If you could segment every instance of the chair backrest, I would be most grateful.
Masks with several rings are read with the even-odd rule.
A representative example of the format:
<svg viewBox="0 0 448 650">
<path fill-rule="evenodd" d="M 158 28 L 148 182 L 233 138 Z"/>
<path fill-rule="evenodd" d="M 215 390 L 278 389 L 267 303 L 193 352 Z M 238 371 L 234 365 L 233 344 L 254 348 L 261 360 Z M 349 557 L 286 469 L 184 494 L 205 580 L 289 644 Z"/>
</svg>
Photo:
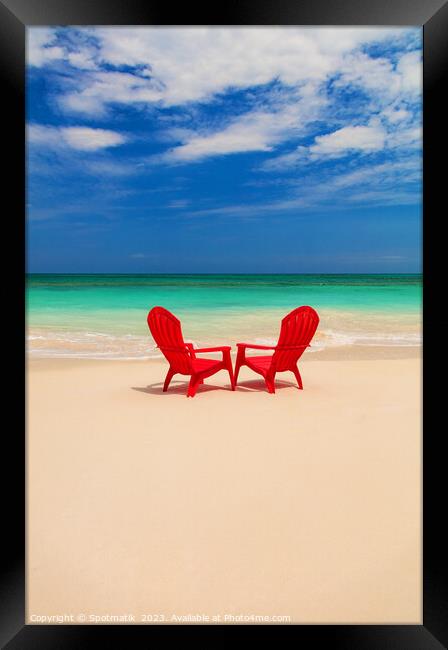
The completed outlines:
<svg viewBox="0 0 448 650">
<path fill-rule="evenodd" d="M 272 358 L 272 363 L 278 371 L 292 369 L 309 344 L 313 337 L 319 323 L 319 317 L 316 311 L 310 306 L 301 306 L 292 311 L 282 319 L 281 328 L 276 350 Z M 304 346 L 296 349 L 287 349 L 291 346 Z"/>
<path fill-rule="evenodd" d="M 160 306 L 156 306 L 149 311 L 147 321 L 150 331 L 157 345 L 164 355 L 170 364 L 171 368 L 175 371 L 184 374 L 191 374 L 191 359 L 190 352 L 184 342 L 180 322 L 171 312 Z"/>
</svg>

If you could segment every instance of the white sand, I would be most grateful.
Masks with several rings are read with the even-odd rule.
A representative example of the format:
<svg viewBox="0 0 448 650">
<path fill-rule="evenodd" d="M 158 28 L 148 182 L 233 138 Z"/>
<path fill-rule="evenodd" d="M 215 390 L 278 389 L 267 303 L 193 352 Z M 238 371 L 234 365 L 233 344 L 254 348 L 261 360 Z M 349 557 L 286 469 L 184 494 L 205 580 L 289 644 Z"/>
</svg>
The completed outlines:
<svg viewBox="0 0 448 650">
<path fill-rule="evenodd" d="M 418 359 L 319 361 L 307 357 L 300 365 L 305 390 L 297 391 L 291 374 L 280 375 L 275 396 L 262 390 L 262 383 L 245 367 L 241 372 L 242 387 L 232 394 L 224 371 L 207 380 L 194 399 L 185 398 L 186 384 L 174 381 L 167 395 L 160 392 L 167 365 L 163 362 L 32 361 L 28 369 L 28 622 L 36 615 L 134 615 L 139 624 L 143 615 L 161 614 L 171 623 L 171 615 L 205 614 L 282 615 L 297 623 L 421 623 L 421 432 L 420 363 Z"/>
</svg>

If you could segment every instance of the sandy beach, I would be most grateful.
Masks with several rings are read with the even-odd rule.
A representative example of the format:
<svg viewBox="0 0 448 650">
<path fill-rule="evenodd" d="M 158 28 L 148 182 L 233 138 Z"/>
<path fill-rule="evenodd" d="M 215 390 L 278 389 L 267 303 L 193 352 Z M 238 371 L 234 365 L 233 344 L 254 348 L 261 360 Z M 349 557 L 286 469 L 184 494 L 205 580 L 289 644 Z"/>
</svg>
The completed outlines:
<svg viewBox="0 0 448 650">
<path fill-rule="evenodd" d="M 28 363 L 27 451 L 28 457 L 27 621 L 33 624 L 38 616 L 72 615 L 85 617 L 134 615 L 136 624 L 158 619 L 174 623 L 172 616 L 230 616 L 280 616 L 293 623 L 421 623 L 421 443 L 420 354 L 367 349 L 355 359 L 308 354 L 300 364 L 305 389 L 299 392 L 288 372 L 278 376 L 276 395 L 269 395 L 256 375 L 243 367 L 237 392 L 231 393 L 225 371 L 207 380 L 193 400 L 185 398 L 186 382 L 176 376 L 168 393 L 160 392 L 167 367 L 164 361 L 106 361 L 34 359 Z"/>
</svg>

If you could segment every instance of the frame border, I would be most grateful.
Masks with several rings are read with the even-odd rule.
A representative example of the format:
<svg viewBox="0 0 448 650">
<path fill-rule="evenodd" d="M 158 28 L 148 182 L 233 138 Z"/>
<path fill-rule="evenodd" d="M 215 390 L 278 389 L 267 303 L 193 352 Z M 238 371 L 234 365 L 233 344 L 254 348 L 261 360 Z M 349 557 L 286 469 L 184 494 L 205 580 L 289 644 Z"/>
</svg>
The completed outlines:
<svg viewBox="0 0 448 650">
<path fill-rule="evenodd" d="M 442 135 L 446 129 L 446 106 L 442 99 L 442 87 L 448 64 L 448 3 L 443 0 L 350 0 L 306 0 L 299 3 L 292 0 L 277 0 L 275 5 L 266 0 L 241 0 L 212 10 L 210 6 L 183 6 L 176 10 L 176 25 L 422 25 L 424 38 L 423 95 L 424 103 L 423 202 L 425 219 L 423 223 L 424 317 L 426 360 L 438 360 L 443 325 L 430 315 L 429 306 L 441 297 L 436 287 L 437 278 L 443 277 L 444 242 L 436 233 L 437 212 L 443 204 L 446 166 L 437 162 L 445 153 Z M 10 200 L 11 213 L 25 215 L 25 153 L 24 149 L 25 91 L 25 27 L 37 25 L 139 25 L 173 25 L 172 7 L 158 1 L 126 0 L 0 0 L 0 78 L 2 82 L 2 110 L 12 146 L 6 146 L 8 171 L 5 196 Z M 448 646 L 448 622 L 446 612 L 448 589 L 441 570 L 446 555 L 439 510 L 445 486 L 441 436 L 435 437 L 439 427 L 430 428 L 430 415 L 441 401 L 443 389 L 434 384 L 424 392 L 424 478 L 423 625 L 263 625 L 263 627 L 290 627 L 298 641 L 361 650 L 435 650 Z M 5 501 L 8 532 L 3 541 L 6 547 L 3 554 L 4 570 L 0 585 L 0 642 L 9 650 L 82 648 L 131 643 L 136 644 L 138 639 L 158 639 L 163 626 L 124 625 L 25 625 L 25 480 L 25 440 L 21 433 L 14 437 L 12 427 L 7 440 L 8 467 L 12 470 L 7 489 L 12 498 Z M 16 278 L 21 277 L 25 263 L 25 225 L 23 219 L 18 227 L 12 228 L 7 241 L 18 245 Z M 13 306 L 25 317 L 25 306 L 19 290 L 13 297 Z M 424 362 L 423 378 L 429 387 L 430 365 Z M 15 330 L 18 349 L 24 350 L 20 327 Z M 12 383 L 19 395 L 24 376 Z M 205 635 L 213 625 L 197 625 L 206 628 Z M 189 628 L 196 625 L 173 626 Z M 253 625 L 237 625 L 245 628 Z"/>
</svg>

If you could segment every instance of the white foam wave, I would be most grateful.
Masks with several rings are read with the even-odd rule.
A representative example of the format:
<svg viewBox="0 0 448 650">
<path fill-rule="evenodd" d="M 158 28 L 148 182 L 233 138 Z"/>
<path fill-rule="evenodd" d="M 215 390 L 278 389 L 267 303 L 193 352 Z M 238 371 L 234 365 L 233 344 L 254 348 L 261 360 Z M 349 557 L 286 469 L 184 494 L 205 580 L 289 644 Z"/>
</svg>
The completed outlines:
<svg viewBox="0 0 448 650">
<path fill-rule="evenodd" d="M 163 357 L 150 337 L 131 334 L 123 334 L 119 335 L 101 332 L 40 330 L 28 333 L 27 340 L 27 353 L 33 357 L 44 357 L 123 360 L 144 360 Z M 422 341 L 421 334 L 417 332 L 386 332 L 345 331 L 329 329 L 318 331 L 308 352 L 315 353 L 331 348 L 344 346 L 411 347 L 420 346 Z M 278 340 L 270 337 L 242 337 L 260 345 L 274 346 Z M 206 338 L 193 342 L 195 348 L 221 344 L 217 340 L 209 340 Z M 223 340 L 222 344 L 231 344 L 235 352 L 234 341 Z M 265 354 L 270 352 L 252 350 L 251 354 Z"/>
<path fill-rule="evenodd" d="M 403 332 L 395 333 L 376 333 L 354 332 L 342 332 L 331 330 L 323 331 L 324 341 L 318 339 L 312 346 L 323 349 L 327 347 L 354 345 L 369 346 L 378 346 L 385 347 L 389 346 L 402 347 L 413 347 L 421 345 L 422 341 L 421 334 L 416 332 L 408 333 Z"/>
</svg>

